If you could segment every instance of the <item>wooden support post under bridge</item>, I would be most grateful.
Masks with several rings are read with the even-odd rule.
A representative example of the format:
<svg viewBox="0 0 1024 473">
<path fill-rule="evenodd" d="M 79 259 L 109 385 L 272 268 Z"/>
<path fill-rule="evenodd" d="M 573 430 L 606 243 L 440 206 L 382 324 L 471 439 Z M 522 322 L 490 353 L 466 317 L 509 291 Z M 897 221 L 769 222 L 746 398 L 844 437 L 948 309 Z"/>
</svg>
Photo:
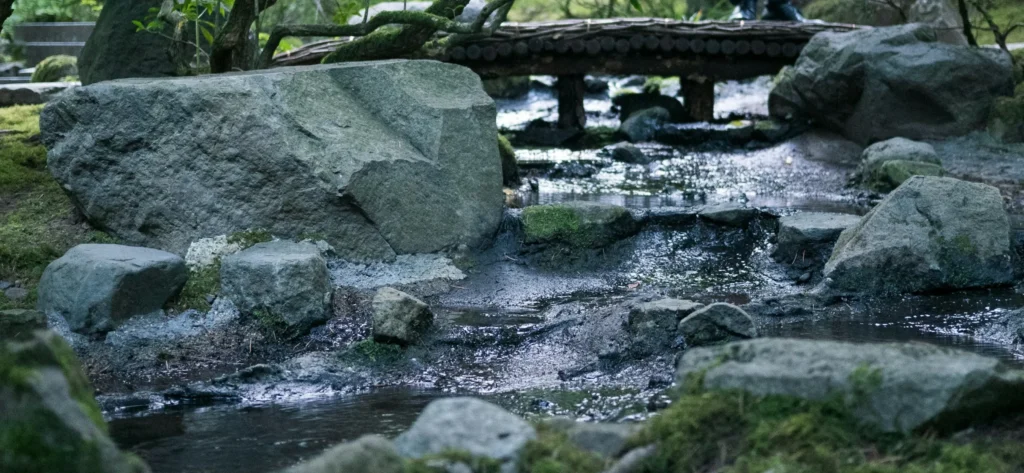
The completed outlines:
<svg viewBox="0 0 1024 473">
<path fill-rule="evenodd" d="M 680 77 L 680 94 L 684 99 L 684 106 L 690 121 L 699 122 L 708 122 L 714 120 L 714 106 L 715 98 L 714 89 L 715 81 L 709 77 L 692 74 L 690 76 Z"/>
<path fill-rule="evenodd" d="M 556 86 L 558 97 L 558 127 L 564 129 L 573 129 L 584 130 L 586 123 L 586 117 L 584 107 L 585 83 L 584 75 L 558 75 Z"/>
</svg>

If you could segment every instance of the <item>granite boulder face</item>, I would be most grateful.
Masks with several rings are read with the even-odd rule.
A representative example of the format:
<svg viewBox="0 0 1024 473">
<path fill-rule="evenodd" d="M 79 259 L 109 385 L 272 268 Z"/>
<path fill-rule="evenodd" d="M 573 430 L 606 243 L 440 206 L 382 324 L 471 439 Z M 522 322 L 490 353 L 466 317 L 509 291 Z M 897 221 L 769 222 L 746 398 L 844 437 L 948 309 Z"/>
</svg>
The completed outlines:
<svg viewBox="0 0 1024 473">
<path fill-rule="evenodd" d="M 824 269 L 825 288 L 840 293 L 895 294 L 1004 285 L 1013 282 L 1012 251 L 1009 220 L 999 190 L 988 185 L 938 177 L 915 176 L 910 178 L 873 209 L 856 225 L 842 232 Z"/>
<path fill-rule="evenodd" d="M 84 244 L 75 247 L 46 267 L 38 287 L 38 309 L 46 313 L 54 313 L 64 317 L 72 330 L 85 334 L 106 332 L 114 329 L 129 318 L 161 311 L 166 302 L 179 293 L 188 277 L 184 260 L 178 256 L 164 251 L 146 248 L 107 244 Z"/>
<path fill-rule="evenodd" d="M 90 221 L 127 242 L 183 253 L 195 240 L 259 228 L 283 239 L 314 235 L 332 245 L 340 257 L 358 261 L 390 260 L 399 254 L 427 253 L 461 245 L 481 245 L 494 235 L 503 213 L 502 172 L 496 141 L 495 103 L 483 92 L 479 77 L 465 67 L 431 61 L 397 60 L 290 68 L 200 77 L 111 81 L 74 89 L 51 103 L 42 112 L 41 125 L 50 171 Z"/>
<path fill-rule="evenodd" d="M 744 390 L 756 396 L 780 395 L 822 401 L 836 396 L 848 403 L 860 419 L 886 431 L 910 431 L 925 428 L 954 430 L 974 421 L 1009 415 L 1024 406 L 1024 372 L 1011 369 L 996 359 L 948 348 L 918 343 L 889 343 L 861 344 L 844 342 L 765 338 L 685 351 L 679 362 L 676 381 L 683 383 L 699 380 L 705 390 Z"/>
<path fill-rule="evenodd" d="M 785 74 L 770 95 L 769 110 L 773 117 L 808 119 L 863 145 L 894 137 L 914 139 L 939 139 L 966 134 L 985 125 L 995 98 L 1012 94 L 1013 76 L 1011 58 L 1001 51 L 990 48 L 973 48 L 940 43 L 933 28 L 918 23 L 891 27 L 863 29 L 845 33 L 826 32 L 816 35 L 802 52 L 795 66 Z"/>
</svg>

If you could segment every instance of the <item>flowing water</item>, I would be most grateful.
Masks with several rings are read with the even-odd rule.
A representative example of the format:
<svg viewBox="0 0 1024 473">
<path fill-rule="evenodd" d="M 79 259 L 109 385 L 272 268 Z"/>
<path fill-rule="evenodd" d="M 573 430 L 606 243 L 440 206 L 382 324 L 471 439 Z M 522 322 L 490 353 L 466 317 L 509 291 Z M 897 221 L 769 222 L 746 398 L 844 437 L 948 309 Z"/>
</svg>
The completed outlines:
<svg viewBox="0 0 1024 473">
<path fill-rule="evenodd" d="M 670 373 L 671 359 L 657 359 L 645 369 L 608 374 L 577 359 L 579 352 L 556 341 L 492 346 L 423 370 L 432 382 L 373 389 L 362 393 L 300 401 L 171 406 L 155 409 L 109 411 L 112 434 L 120 445 L 143 456 L 155 473 L 190 472 L 270 472 L 309 458 L 332 445 L 367 434 L 396 435 L 411 424 L 425 405 L 438 397 L 467 394 L 485 397 L 521 414 L 567 414 L 586 419 L 642 419 L 665 383 L 654 382 Z M 554 327 L 568 312 L 587 312 L 628 297 L 638 287 L 658 287 L 675 296 L 706 302 L 723 301 L 738 303 L 801 292 L 768 257 L 769 233 L 722 233 L 696 225 L 685 228 L 647 230 L 614 250 L 613 265 L 596 265 L 592 271 L 562 271 L 517 264 L 515 254 L 500 242 L 477 273 L 437 299 L 435 310 L 452 337 L 513 338 Z M 518 152 L 529 184 L 516 195 L 520 205 L 532 205 L 571 200 L 594 200 L 639 209 L 685 209 L 712 202 L 741 201 L 779 213 L 810 210 L 863 214 L 868 208 L 861 195 L 845 186 L 850 167 L 806 136 L 777 145 L 687 148 L 644 143 L 641 148 L 658 159 L 648 165 L 614 163 L 595 152 L 560 149 L 523 149 Z M 830 309 L 827 315 L 759 319 L 763 335 L 859 341 L 921 341 L 954 346 L 1021 363 L 1024 351 L 978 331 L 984 323 L 1022 305 L 1024 297 L 1010 288 L 859 303 Z M 769 81 L 765 79 L 719 85 L 717 116 L 725 117 L 765 115 Z M 499 127 L 518 130 L 534 119 L 552 120 L 557 103 L 550 91 L 538 86 L 524 99 L 499 101 Z M 587 98 L 590 126 L 618 126 L 607 94 Z M 610 84 L 612 93 L 625 88 L 623 81 Z M 554 166 L 567 170 L 561 174 L 548 172 Z M 559 391 L 570 384 L 575 391 Z"/>
</svg>

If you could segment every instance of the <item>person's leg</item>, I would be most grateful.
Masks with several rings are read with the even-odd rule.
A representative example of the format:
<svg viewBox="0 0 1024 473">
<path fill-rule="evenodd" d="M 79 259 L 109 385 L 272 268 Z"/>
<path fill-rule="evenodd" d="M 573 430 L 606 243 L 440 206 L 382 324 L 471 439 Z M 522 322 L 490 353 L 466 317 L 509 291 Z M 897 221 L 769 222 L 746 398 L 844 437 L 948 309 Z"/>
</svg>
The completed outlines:
<svg viewBox="0 0 1024 473">
<path fill-rule="evenodd" d="M 801 22 L 806 20 L 795 6 L 791 4 L 790 0 L 767 0 L 766 11 L 761 19 L 768 21 L 782 21 Z"/>
<path fill-rule="evenodd" d="M 729 20 L 756 20 L 756 6 L 757 0 L 730 0 L 732 4 L 736 5 L 736 7 Z"/>
</svg>

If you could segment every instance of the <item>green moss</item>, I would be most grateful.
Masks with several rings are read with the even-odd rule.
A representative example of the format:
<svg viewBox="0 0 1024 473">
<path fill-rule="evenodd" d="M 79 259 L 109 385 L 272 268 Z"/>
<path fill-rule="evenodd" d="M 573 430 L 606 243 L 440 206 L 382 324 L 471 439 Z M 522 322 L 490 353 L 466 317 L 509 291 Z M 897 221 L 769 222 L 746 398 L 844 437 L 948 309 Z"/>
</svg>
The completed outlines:
<svg viewBox="0 0 1024 473">
<path fill-rule="evenodd" d="M 404 354 L 402 348 L 397 345 L 376 342 L 371 339 L 367 339 L 356 343 L 350 347 L 349 352 L 360 358 L 375 363 L 393 363 L 403 358 Z"/>
<path fill-rule="evenodd" d="M 180 294 L 168 303 L 168 308 L 178 312 L 182 312 L 192 309 L 204 312 L 210 310 L 209 296 L 215 296 L 220 291 L 220 280 L 219 273 L 221 264 L 219 260 L 207 267 L 195 268 L 190 269 L 188 279 Z"/>
<path fill-rule="evenodd" d="M 665 85 L 666 79 L 662 77 L 656 76 L 648 76 L 642 88 L 642 93 L 647 94 L 661 94 L 662 89 Z"/>
<path fill-rule="evenodd" d="M 251 247 L 259 243 L 269 242 L 273 240 L 273 237 L 268 230 L 261 229 L 251 229 L 243 231 L 236 232 L 228 236 L 227 239 L 228 243 L 239 245 L 243 250 Z"/>
<path fill-rule="evenodd" d="M 529 206 L 522 212 L 525 233 L 528 241 L 544 241 L 559 240 L 574 241 L 580 238 L 581 220 L 577 212 L 571 208 L 558 205 Z"/>
<path fill-rule="evenodd" d="M 515 187 L 522 183 L 519 173 L 518 163 L 515 150 L 505 135 L 498 134 L 498 148 L 502 166 L 503 185 L 507 187 Z"/>
<path fill-rule="evenodd" d="M 715 391 L 683 394 L 672 406 L 650 421 L 644 430 L 631 441 L 631 446 L 657 445 L 657 452 L 646 461 L 640 471 L 652 473 L 710 471 L 725 473 L 762 473 L 766 471 L 820 473 L 895 473 L 899 472 L 932 473 L 1004 472 L 1019 471 L 1024 465 L 1024 458 L 1009 441 L 978 440 L 968 441 L 936 437 L 930 434 L 903 435 L 883 433 L 864 426 L 848 407 L 848 400 L 836 399 L 825 402 L 814 402 L 779 396 L 758 397 L 739 392 Z M 868 390 L 876 386 L 880 373 L 866 367 L 853 375 Z"/>
<path fill-rule="evenodd" d="M 989 132 L 995 137 L 1005 142 L 1012 143 L 1024 142 L 1024 82 L 1017 85 L 1014 97 L 997 97 L 991 110 L 988 125 Z M 1024 61 L 1018 63 L 1018 67 L 1022 68 L 1020 73 L 1024 74 Z"/>
<path fill-rule="evenodd" d="M 537 432 L 537 438 L 529 442 L 523 450 L 519 466 L 519 473 L 560 473 L 564 472 L 583 473 L 597 473 L 603 471 L 608 465 L 606 461 L 596 454 L 580 449 L 571 442 L 565 433 L 553 428 L 549 424 L 542 423 L 535 425 Z"/>
<path fill-rule="evenodd" d="M 269 337 L 276 339 L 286 339 L 294 338 L 297 334 L 294 328 L 290 327 L 284 319 L 280 315 L 266 308 L 261 308 L 253 311 L 252 315 L 258 323 L 262 332 Z"/>
<path fill-rule="evenodd" d="M 52 180 L 46 169 L 46 151 L 39 141 L 39 116 L 42 106 L 14 106 L 16 107 L 0 108 L 0 193 L 20 191 Z"/>
<path fill-rule="evenodd" d="M 78 76 L 77 58 L 73 56 L 63 55 L 57 55 L 48 57 L 39 63 L 32 75 L 31 82 L 56 82 L 67 76 Z"/>
<path fill-rule="evenodd" d="M 584 132 L 573 145 L 573 149 L 599 149 L 623 141 L 626 137 L 619 132 L 618 128 L 601 126 L 584 129 Z"/>
</svg>

